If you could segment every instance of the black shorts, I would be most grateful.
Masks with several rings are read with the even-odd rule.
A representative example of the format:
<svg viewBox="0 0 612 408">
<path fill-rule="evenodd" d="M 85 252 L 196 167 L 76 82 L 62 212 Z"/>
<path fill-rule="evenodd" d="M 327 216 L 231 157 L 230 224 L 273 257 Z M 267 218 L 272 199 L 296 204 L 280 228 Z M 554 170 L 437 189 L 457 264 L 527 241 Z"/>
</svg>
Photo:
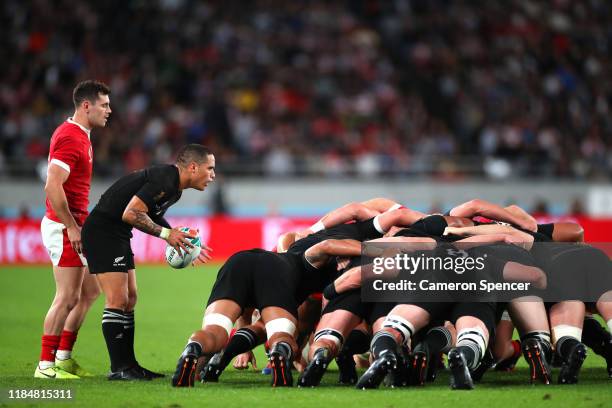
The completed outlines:
<svg viewBox="0 0 612 408">
<path fill-rule="evenodd" d="M 548 265 L 550 289 L 555 297 L 560 300 L 581 300 L 585 302 L 597 302 L 604 293 L 612 290 L 612 271 L 610 259 L 601 249 L 587 245 L 571 245 L 565 244 L 564 246 L 558 245 L 549 249 L 550 257 Z"/>
<path fill-rule="evenodd" d="M 84 255 L 87 260 L 90 273 L 95 274 L 109 272 L 123 272 L 127 273 L 130 269 L 135 269 L 134 256 L 130 244 L 130 236 L 125 234 L 125 226 L 107 218 L 93 211 L 86 220 L 82 228 L 81 235 Z"/>
<path fill-rule="evenodd" d="M 467 316 L 472 316 L 482 321 L 487 328 L 492 337 L 496 326 L 497 308 L 497 303 L 493 302 L 451 302 L 447 303 L 437 302 L 416 302 L 411 304 L 427 311 L 430 315 L 430 321 L 440 322 L 446 320 L 454 324 L 460 317 Z"/>
<path fill-rule="evenodd" d="M 324 314 L 331 313 L 337 310 L 343 310 L 352 313 L 366 321 L 370 326 L 380 318 L 386 316 L 395 305 L 395 303 L 383 302 L 363 302 L 361 299 L 361 293 L 360 288 L 342 293 L 336 297 L 330 300 L 322 312 L 322 316 Z"/>
<path fill-rule="evenodd" d="M 297 310 L 299 303 L 296 294 L 300 280 L 300 272 L 289 256 L 259 249 L 253 249 L 239 252 L 231 256 L 219 271 L 208 301 L 208 306 L 217 300 L 228 299 L 234 301 L 243 308 L 254 307 L 260 310 L 270 306 L 282 308 L 297 317 Z"/>
</svg>

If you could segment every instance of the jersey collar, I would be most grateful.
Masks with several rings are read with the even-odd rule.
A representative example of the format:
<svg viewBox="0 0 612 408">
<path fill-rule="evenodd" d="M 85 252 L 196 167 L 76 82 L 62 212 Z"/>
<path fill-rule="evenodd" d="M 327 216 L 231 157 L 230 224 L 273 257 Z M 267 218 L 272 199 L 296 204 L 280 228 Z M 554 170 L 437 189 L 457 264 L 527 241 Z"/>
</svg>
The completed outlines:
<svg viewBox="0 0 612 408">
<path fill-rule="evenodd" d="M 74 121 L 71 116 L 67 120 L 67 122 L 72 124 L 76 125 L 87 134 L 88 139 L 90 139 L 90 134 L 91 130 Z"/>
</svg>

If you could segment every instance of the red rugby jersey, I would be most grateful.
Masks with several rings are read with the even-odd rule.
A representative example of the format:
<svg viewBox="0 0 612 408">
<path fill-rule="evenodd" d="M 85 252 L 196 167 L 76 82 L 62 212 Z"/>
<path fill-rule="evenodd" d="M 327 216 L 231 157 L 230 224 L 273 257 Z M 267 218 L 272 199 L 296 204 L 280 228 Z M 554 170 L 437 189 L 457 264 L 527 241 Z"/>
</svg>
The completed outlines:
<svg viewBox="0 0 612 408">
<path fill-rule="evenodd" d="M 91 182 L 93 159 L 93 154 L 89 130 L 69 118 L 56 129 L 51 138 L 48 166 L 57 165 L 70 173 L 67 180 L 63 185 L 70 211 L 78 224 L 82 225 L 88 214 L 89 195 Z M 47 197 L 46 202 L 46 217 L 57 222 L 61 222 L 53 210 Z"/>
</svg>

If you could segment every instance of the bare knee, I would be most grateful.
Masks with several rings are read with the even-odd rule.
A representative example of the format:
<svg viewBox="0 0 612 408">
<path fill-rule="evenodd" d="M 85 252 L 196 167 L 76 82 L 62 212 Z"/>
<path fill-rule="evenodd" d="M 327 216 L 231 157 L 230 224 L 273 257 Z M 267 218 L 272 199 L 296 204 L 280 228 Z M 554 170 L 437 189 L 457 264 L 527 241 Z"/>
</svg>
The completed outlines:
<svg viewBox="0 0 612 408">
<path fill-rule="evenodd" d="M 56 294 L 53 304 L 56 307 L 64 309 L 70 311 L 76 306 L 80 299 L 80 295 L 78 292 L 72 293 L 66 292 L 62 293 Z"/>
<path fill-rule="evenodd" d="M 96 286 L 95 288 L 90 288 L 81 292 L 80 301 L 82 303 L 89 305 L 93 304 L 97 299 L 101 293 L 100 289 Z"/>
<path fill-rule="evenodd" d="M 135 292 L 132 292 L 128 293 L 126 309 L 124 310 L 130 311 L 134 310 L 135 306 L 137 302 L 137 293 Z"/>
<path fill-rule="evenodd" d="M 128 308 L 129 303 L 129 299 L 128 294 L 122 293 L 120 294 L 106 294 L 106 304 L 105 304 L 107 308 L 116 309 L 124 311 L 130 310 Z"/>
</svg>

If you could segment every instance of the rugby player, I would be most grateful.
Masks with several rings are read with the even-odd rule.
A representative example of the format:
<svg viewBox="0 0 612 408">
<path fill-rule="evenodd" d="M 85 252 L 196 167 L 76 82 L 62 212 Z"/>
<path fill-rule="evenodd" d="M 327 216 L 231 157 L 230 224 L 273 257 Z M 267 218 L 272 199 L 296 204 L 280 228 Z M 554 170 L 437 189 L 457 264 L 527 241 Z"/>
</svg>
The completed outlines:
<svg viewBox="0 0 612 408">
<path fill-rule="evenodd" d="M 172 379 L 172 385 L 176 387 L 194 387 L 198 359 L 203 355 L 212 355 L 220 351 L 226 344 L 234 324 L 245 308 L 254 307 L 260 310 L 261 318 L 264 325 L 270 349 L 269 358 L 272 368 L 272 386 L 293 386 L 291 371 L 292 361 L 297 351 L 296 332 L 297 326 L 298 306 L 312 293 L 318 291 L 325 274 L 313 265 L 315 259 L 354 255 L 360 252 L 361 242 L 349 239 L 328 239 L 304 251 L 279 253 L 258 249 L 242 251 L 232 255 L 219 271 L 206 308 L 202 329 L 193 333 L 178 361 L 177 367 Z"/>
<path fill-rule="evenodd" d="M 72 351 L 79 330 L 89 309 L 99 294 L 99 288 L 94 278 L 87 273 L 87 263 L 82 254 L 81 228 L 87 216 L 93 161 L 93 153 L 90 135 L 92 129 L 105 127 L 111 112 L 108 86 L 98 81 L 88 80 L 78 84 L 73 91 L 74 114 L 57 128 L 51 138 L 45 189 L 46 197 L 46 212 L 41 224 L 42 241 L 51 259 L 56 286 L 55 296 L 44 320 L 40 359 L 33 376 L 37 378 L 72 379 L 90 375 L 72 357 Z"/>
<path fill-rule="evenodd" d="M 548 303 L 550 323 L 555 351 L 554 356 L 561 360 L 561 369 L 558 379 L 558 384 L 572 384 L 578 382 L 578 374 L 587 353 L 586 347 L 581 341 L 585 310 L 585 303 L 579 300 L 588 297 L 593 298 L 592 305 L 607 322 L 612 316 L 612 274 L 608 257 L 596 248 L 586 245 L 579 246 L 554 243 L 550 241 L 579 242 L 583 240 L 583 231 L 579 225 L 572 223 L 538 225 L 538 233 L 531 233 L 541 242 L 550 242 L 544 247 L 539 247 L 536 258 L 550 277 L 550 281 L 554 284 L 561 301 Z M 446 231 L 459 234 L 496 233 L 503 228 L 513 228 L 509 226 L 482 225 L 468 228 L 450 228 Z M 604 344 L 599 350 L 606 359 L 610 375 L 612 366 L 612 346 Z M 545 347 L 544 353 L 547 358 L 537 364 L 546 366 L 552 356 Z M 599 283 L 597 288 L 589 287 L 589 281 Z M 530 318 L 523 317 L 523 323 L 534 318 L 530 312 Z M 530 353 L 525 353 L 527 358 Z"/>
<path fill-rule="evenodd" d="M 134 172 L 119 179 L 104 193 L 83 226 L 83 249 L 89 265 L 89 272 L 95 275 L 105 295 L 105 307 L 102 320 L 102 329 L 110 357 L 111 369 L 108 380 L 147 380 L 162 376 L 140 366 L 134 354 L 135 308 L 137 296 L 134 256 L 130 244 L 133 228 L 164 240 L 176 249 L 188 251 L 192 246 L 189 240 L 190 235 L 177 228 L 171 228 L 164 216 L 167 209 L 181 198 L 183 190 L 190 188 L 202 191 L 215 179 L 215 157 L 206 147 L 196 144 L 185 145 L 179 152 L 174 164 L 153 166 Z M 209 248 L 204 244 L 198 260 L 205 262 L 210 259 Z"/>
</svg>

